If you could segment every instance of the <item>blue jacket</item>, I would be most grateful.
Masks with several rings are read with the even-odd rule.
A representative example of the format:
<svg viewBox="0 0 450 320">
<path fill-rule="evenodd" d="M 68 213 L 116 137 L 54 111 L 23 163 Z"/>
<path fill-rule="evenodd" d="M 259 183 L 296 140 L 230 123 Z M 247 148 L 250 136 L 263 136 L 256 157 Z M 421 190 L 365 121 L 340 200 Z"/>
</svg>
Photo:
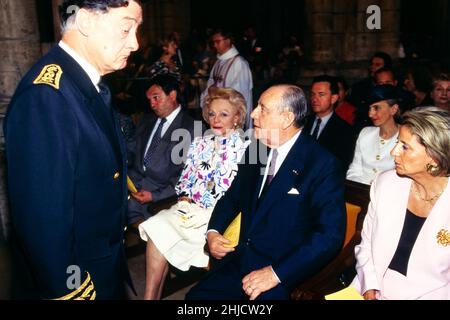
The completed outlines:
<svg viewBox="0 0 450 320">
<path fill-rule="evenodd" d="M 321 270 L 340 250 L 344 238 L 346 222 L 344 196 L 344 182 L 340 166 L 337 159 L 326 151 L 303 130 L 262 198 L 258 200 L 265 167 L 261 163 L 255 164 L 249 163 L 249 153 L 255 148 L 249 147 L 245 158 L 247 162 L 240 166 L 238 174 L 229 190 L 216 206 L 208 227 L 218 231 L 222 234 L 237 213 L 242 212 L 241 229 L 239 244 L 235 251 L 213 265 L 218 271 L 222 265 L 233 262 L 238 263 L 242 277 L 254 271 L 271 265 L 288 293 L 300 282 Z"/>
<path fill-rule="evenodd" d="M 115 114 L 105 104 L 88 76 L 73 58 L 57 45 L 36 63 L 21 81 L 9 106 L 5 121 L 5 132 L 9 196 L 13 228 L 17 234 L 35 280 L 41 298 L 58 298 L 73 292 L 73 287 L 67 284 L 76 283 L 73 270 L 81 270 L 81 290 L 89 298 L 106 299 L 116 297 L 123 287 L 124 280 L 130 280 L 124 252 L 123 241 L 124 221 L 127 207 L 126 166 L 125 148 Z"/>
</svg>

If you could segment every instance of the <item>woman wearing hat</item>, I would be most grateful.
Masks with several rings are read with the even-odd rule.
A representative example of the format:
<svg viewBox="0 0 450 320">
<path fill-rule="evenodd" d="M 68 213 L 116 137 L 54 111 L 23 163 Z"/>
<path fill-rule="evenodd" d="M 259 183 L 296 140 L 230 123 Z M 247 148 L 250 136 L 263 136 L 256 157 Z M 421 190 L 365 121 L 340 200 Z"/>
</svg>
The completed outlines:
<svg viewBox="0 0 450 320">
<path fill-rule="evenodd" d="M 359 135 L 356 145 L 354 157 L 347 173 L 347 179 L 365 184 L 370 185 L 378 173 L 394 168 L 394 160 L 390 153 L 397 140 L 399 131 L 399 127 L 396 120 L 400 111 L 397 90 L 394 86 L 388 85 L 375 86 L 371 93 L 370 99 L 369 114 L 374 126 L 364 128 Z"/>
</svg>

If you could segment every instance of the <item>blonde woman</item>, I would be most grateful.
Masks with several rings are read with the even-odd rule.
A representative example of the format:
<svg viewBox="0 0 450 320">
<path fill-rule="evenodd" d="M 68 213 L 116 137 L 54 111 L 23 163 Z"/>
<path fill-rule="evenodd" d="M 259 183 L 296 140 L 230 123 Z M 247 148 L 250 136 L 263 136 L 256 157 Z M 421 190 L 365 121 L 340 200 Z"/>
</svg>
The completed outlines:
<svg viewBox="0 0 450 320">
<path fill-rule="evenodd" d="M 211 130 L 202 137 L 194 139 L 191 145 L 186 163 L 176 188 L 179 199 L 178 203 L 150 218 L 139 226 L 140 235 L 143 240 L 147 241 L 146 265 L 146 286 L 144 298 L 149 300 L 160 299 L 164 283 L 168 270 L 168 263 L 183 271 L 187 271 L 191 266 L 204 267 L 208 265 L 209 258 L 204 251 L 206 228 L 214 206 L 230 186 L 237 172 L 238 164 L 248 144 L 243 141 L 237 129 L 241 128 L 245 120 L 246 110 L 245 100 L 242 95 L 233 89 L 210 87 L 203 112 L 204 119 L 210 126 Z"/>
<path fill-rule="evenodd" d="M 404 119 L 400 128 L 399 139 L 392 153 L 395 160 L 395 170 L 385 172 L 376 179 L 371 188 L 371 201 L 362 232 L 362 241 L 355 249 L 357 275 L 352 284 L 367 300 L 384 299 L 395 300 L 418 299 L 433 299 L 446 300 L 450 299 L 450 186 L 448 182 L 450 171 L 450 113 L 434 107 L 417 109 L 404 114 Z"/>
</svg>

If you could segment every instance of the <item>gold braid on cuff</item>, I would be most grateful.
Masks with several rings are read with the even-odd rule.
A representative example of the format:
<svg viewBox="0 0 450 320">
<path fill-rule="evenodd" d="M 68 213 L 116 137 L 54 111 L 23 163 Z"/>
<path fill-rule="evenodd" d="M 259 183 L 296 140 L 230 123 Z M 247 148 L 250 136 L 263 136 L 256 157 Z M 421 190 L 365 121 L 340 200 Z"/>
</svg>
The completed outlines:
<svg viewBox="0 0 450 320">
<path fill-rule="evenodd" d="M 80 287 L 71 293 L 62 297 L 54 299 L 55 300 L 95 300 L 96 298 L 96 293 L 93 281 L 92 280 L 89 273 L 87 273 L 87 277 L 86 279 Z"/>
</svg>

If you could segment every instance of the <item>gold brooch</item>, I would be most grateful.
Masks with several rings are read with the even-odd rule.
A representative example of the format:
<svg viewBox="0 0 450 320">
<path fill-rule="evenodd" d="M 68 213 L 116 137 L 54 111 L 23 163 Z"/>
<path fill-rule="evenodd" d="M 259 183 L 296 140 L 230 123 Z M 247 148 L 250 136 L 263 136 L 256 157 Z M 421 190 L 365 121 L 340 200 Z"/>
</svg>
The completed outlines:
<svg viewBox="0 0 450 320">
<path fill-rule="evenodd" d="M 438 243 L 439 244 L 445 247 L 450 246 L 450 232 L 446 230 L 442 229 L 437 235 L 437 239 Z"/>
<path fill-rule="evenodd" d="M 58 65 L 52 64 L 50 65 L 46 65 L 42 70 L 39 76 L 34 80 L 33 84 L 46 84 L 51 86 L 58 90 L 59 90 L 59 86 L 61 77 L 63 73 L 62 68 Z"/>
</svg>

